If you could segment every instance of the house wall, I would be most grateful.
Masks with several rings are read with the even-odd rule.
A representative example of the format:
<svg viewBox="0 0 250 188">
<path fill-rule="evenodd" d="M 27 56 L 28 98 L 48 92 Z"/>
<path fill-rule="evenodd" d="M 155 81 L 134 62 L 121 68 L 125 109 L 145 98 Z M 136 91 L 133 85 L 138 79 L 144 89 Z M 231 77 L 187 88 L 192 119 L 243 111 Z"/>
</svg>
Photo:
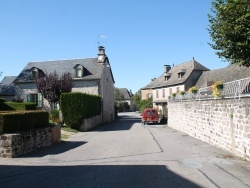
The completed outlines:
<svg viewBox="0 0 250 188">
<path fill-rule="evenodd" d="M 108 67 L 106 63 L 104 64 L 103 65 L 103 74 L 100 83 L 100 93 L 102 97 L 103 101 L 103 113 L 102 115 L 103 123 L 105 123 L 113 121 L 115 119 L 114 104 L 114 84 L 111 73 L 110 68 L 111 67 Z"/>
<path fill-rule="evenodd" d="M 145 90 L 141 90 L 141 99 L 144 100 L 148 99 L 148 94 L 151 94 L 153 97 L 153 90 L 151 89 L 147 89 Z"/>
<path fill-rule="evenodd" d="M 82 92 L 90 94 L 99 95 L 98 84 L 98 80 L 88 80 L 90 81 L 83 80 L 85 81 L 81 80 L 75 80 L 74 83 L 72 90 L 72 92 Z"/>
<path fill-rule="evenodd" d="M 169 126 L 182 132 L 184 132 L 192 136 L 208 143 L 215 146 L 222 148 L 229 151 L 234 154 L 250 161 L 250 98 L 243 98 L 239 100 L 231 99 L 218 100 L 200 101 L 182 102 L 168 103 L 168 125 Z"/>
<path fill-rule="evenodd" d="M 168 87 L 158 88 L 153 90 L 153 99 L 154 101 L 158 101 L 161 100 L 159 101 L 165 100 L 167 101 L 171 95 L 173 93 L 177 93 L 177 88 L 179 88 L 179 91 L 185 90 L 185 85 L 178 85 L 176 86 Z M 163 88 L 165 91 L 165 97 L 163 97 Z M 172 88 L 172 93 L 170 93 L 170 91 Z M 158 98 L 157 95 L 157 90 L 158 92 Z"/>
</svg>

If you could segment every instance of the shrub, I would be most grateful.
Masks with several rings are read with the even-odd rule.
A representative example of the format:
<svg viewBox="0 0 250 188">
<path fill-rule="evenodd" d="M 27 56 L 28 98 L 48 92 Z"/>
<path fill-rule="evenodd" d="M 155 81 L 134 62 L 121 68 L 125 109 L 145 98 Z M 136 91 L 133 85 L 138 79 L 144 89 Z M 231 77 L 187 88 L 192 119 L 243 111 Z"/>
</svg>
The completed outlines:
<svg viewBox="0 0 250 188">
<path fill-rule="evenodd" d="M 6 99 L 2 98 L 0 98 L 0 103 L 5 102 L 6 102 Z"/>
<path fill-rule="evenodd" d="M 97 115 L 101 113 L 101 97 L 96 95 L 92 95 L 84 93 L 62 93 L 60 97 L 60 102 L 61 110 L 63 115 L 64 121 L 67 125 L 74 129 L 79 129 L 84 119 L 87 118 Z"/>
<path fill-rule="evenodd" d="M 0 134 L 9 133 L 11 133 L 23 131 L 31 129 L 39 128 L 49 126 L 49 120 L 48 122 L 49 117 L 48 112 L 44 111 L 40 111 L 36 110 L 37 111 L 22 111 L 16 112 L 0 113 Z"/>
<path fill-rule="evenodd" d="M 25 103 L 9 102 L 2 102 L 4 103 L 0 103 L 0 111 L 4 111 L 19 110 L 36 110 L 36 103 Z"/>
</svg>

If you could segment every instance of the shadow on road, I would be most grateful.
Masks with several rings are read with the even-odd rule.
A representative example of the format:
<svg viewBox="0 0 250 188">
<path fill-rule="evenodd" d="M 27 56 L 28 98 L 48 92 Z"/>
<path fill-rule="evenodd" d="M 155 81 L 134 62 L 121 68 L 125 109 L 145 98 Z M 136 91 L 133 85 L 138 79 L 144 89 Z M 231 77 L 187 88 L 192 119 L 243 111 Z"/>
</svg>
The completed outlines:
<svg viewBox="0 0 250 188">
<path fill-rule="evenodd" d="M 11 187 L 31 187 L 35 186 L 36 188 L 43 187 L 105 187 L 155 187 L 160 188 L 162 187 L 166 188 L 179 187 L 199 187 L 198 185 L 176 173 L 168 169 L 163 165 L 88 165 L 66 166 L 12 166 L 2 165 L 0 173 L 0 188 Z"/>
<path fill-rule="evenodd" d="M 141 123 L 141 118 L 136 116 L 131 116 L 120 113 L 119 115 L 114 122 L 102 125 L 90 131 L 92 132 L 96 132 L 111 131 L 119 131 L 130 130 L 133 125 L 133 124 L 137 123 Z"/>
<path fill-rule="evenodd" d="M 61 141 L 60 143 L 47 147 L 37 150 L 22 156 L 21 156 L 17 158 L 22 158 L 39 157 L 43 157 L 49 155 L 55 155 L 63 153 L 68 151 L 72 149 L 74 149 L 82 145 L 87 143 L 88 142 L 76 141 Z"/>
</svg>

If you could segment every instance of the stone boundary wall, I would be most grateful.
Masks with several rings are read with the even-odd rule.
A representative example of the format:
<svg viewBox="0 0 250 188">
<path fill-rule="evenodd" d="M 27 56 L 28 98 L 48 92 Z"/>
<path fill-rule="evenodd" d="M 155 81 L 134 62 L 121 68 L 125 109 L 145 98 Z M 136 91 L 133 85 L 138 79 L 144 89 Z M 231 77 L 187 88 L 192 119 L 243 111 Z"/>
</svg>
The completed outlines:
<svg viewBox="0 0 250 188">
<path fill-rule="evenodd" d="M 95 127 L 101 124 L 102 124 L 102 115 L 100 114 L 101 115 L 92 116 L 94 117 L 84 119 L 83 122 L 83 123 L 80 128 L 80 131 L 87 131 L 94 128 Z"/>
<path fill-rule="evenodd" d="M 240 99 L 222 99 L 203 101 L 176 102 L 172 103 L 168 103 L 168 126 L 194 137 L 206 142 L 210 144 L 227 150 L 233 154 L 243 158 L 250 161 L 250 98 L 242 98 Z"/>
<path fill-rule="evenodd" d="M 52 131 L 51 133 L 52 128 L 51 127 L 47 127 L 45 128 L 33 129 L 31 130 L 18 133 L 0 135 L 0 157 L 9 158 L 15 157 L 26 154 L 34 150 L 52 145 Z"/>
</svg>

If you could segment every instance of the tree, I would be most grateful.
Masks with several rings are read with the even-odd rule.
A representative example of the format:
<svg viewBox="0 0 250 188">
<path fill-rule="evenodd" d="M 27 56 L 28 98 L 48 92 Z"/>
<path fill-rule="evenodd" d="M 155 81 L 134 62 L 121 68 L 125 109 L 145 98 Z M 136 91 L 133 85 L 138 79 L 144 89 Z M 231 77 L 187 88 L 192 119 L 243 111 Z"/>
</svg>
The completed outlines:
<svg viewBox="0 0 250 188">
<path fill-rule="evenodd" d="M 214 43 L 209 43 L 210 46 L 215 50 L 217 55 L 227 61 L 233 64 L 237 64 L 249 67 L 250 65 L 250 0 L 213 0 L 211 9 L 212 13 L 208 15 L 209 20 L 210 24 L 208 30 L 211 38 Z"/>
<path fill-rule="evenodd" d="M 120 111 L 124 111 L 124 95 L 120 92 L 118 88 L 114 88 L 114 94 L 115 104 L 116 108 L 120 110 Z"/>
<path fill-rule="evenodd" d="M 60 76 L 55 72 L 47 75 L 46 74 L 37 78 L 35 81 L 37 88 L 40 93 L 42 93 L 43 97 L 48 100 L 49 103 L 52 110 L 55 109 L 55 104 L 57 104 L 59 102 L 61 93 L 64 93 L 71 92 L 73 85 L 73 79 L 70 73 L 64 73 L 64 74 Z"/>
<path fill-rule="evenodd" d="M 139 108 L 141 100 L 141 90 L 139 90 L 139 91 L 135 93 L 132 97 L 133 103 L 137 108 Z"/>
</svg>

